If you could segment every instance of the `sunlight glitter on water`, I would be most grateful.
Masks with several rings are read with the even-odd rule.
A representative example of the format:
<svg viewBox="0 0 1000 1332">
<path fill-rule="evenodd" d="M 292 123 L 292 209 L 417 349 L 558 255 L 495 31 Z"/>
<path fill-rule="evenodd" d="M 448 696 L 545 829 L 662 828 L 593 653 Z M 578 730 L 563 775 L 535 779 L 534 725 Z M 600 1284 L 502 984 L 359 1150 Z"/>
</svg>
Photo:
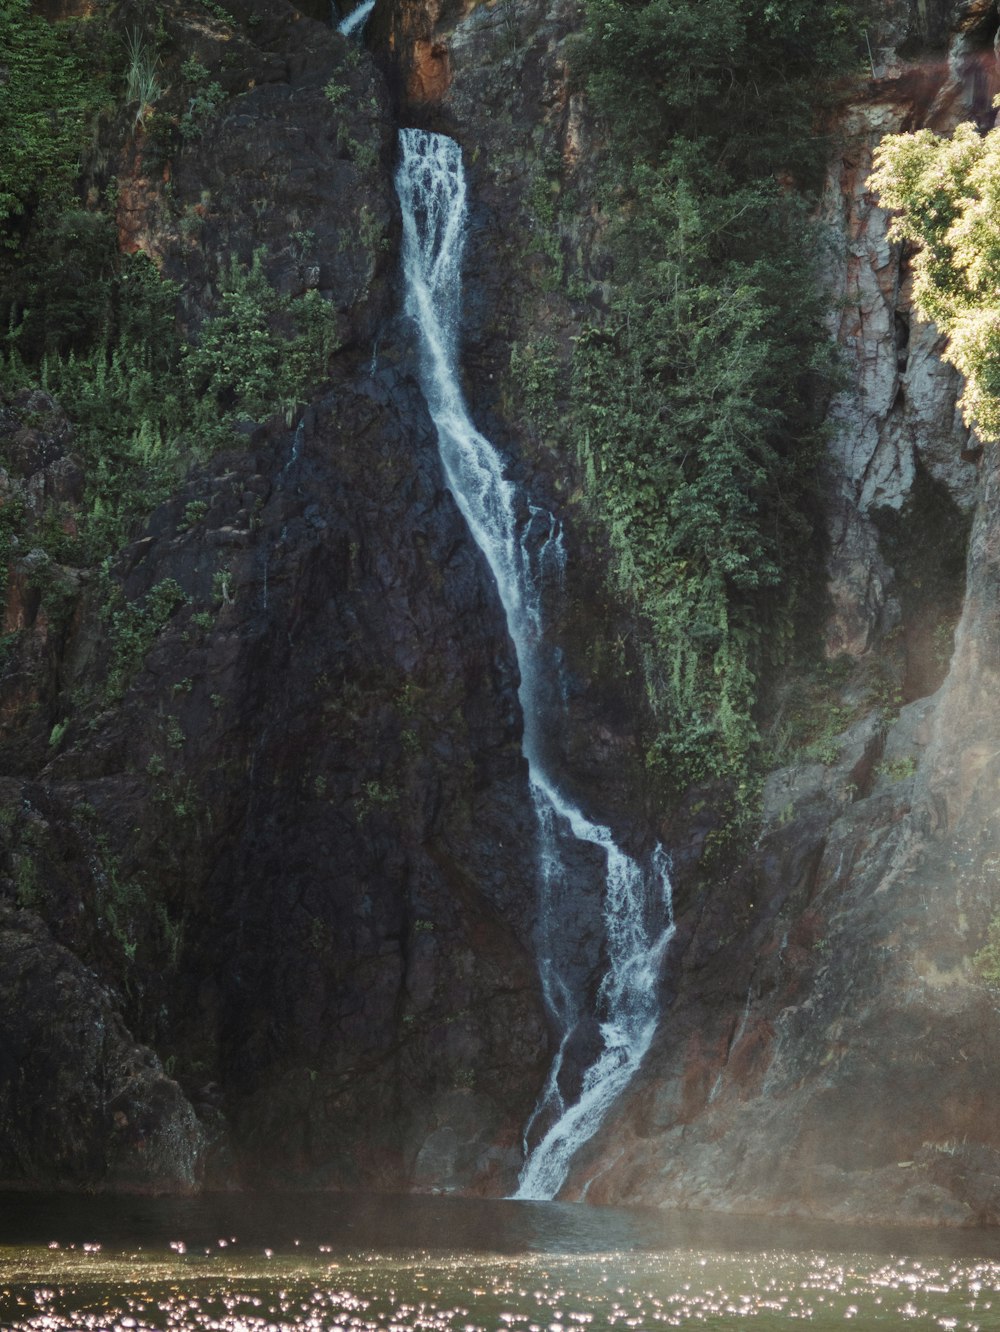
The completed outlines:
<svg viewBox="0 0 1000 1332">
<path fill-rule="evenodd" d="M 774 1332 L 805 1326 L 816 1332 L 852 1327 L 994 1332 L 1000 1327 L 1000 1235 L 890 1233 L 724 1218 L 551 1204 L 503 1203 L 451 1198 L 369 1198 L 328 1195 L 182 1200 L 79 1200 L 0 1195 L 0 1328 L 8 1332 L 591 1332 L 603 1329 L 699 1328 Z"/>
<path fill-rule="evenodd" d="M 481 1255 L 455 1255 L 443 1261 L 365 1253 L 334 1264 L 317 1250 L 313 1258 L 221 1262 L 217 1256 L 176 1262 L 143 1253 L 112 1258 L 100 1254 L 60 1253 L 65 1263 L 52 1263 L 52 1252 L 7 1251 L 0 1255 L 2 1326 L 22 1332 L 364 1332 L 577 1332 L 585 1329 L 680 1327 L 777 1329 L 802 1324 L 825 1330 L 852 1322 L 861 1327 L 926 1327 L 958 1332 L 986 1332 L 997 1325 L 990 1311 L 1000 1295 L 1000 1263 L 990 1262 L 934 1264 L 862 1255 L 839 1257 L 783 1251 L 721 1255 L 684 1250 L 658 1254 L 532 1255 L 484 1260 Z"/>
</svg>

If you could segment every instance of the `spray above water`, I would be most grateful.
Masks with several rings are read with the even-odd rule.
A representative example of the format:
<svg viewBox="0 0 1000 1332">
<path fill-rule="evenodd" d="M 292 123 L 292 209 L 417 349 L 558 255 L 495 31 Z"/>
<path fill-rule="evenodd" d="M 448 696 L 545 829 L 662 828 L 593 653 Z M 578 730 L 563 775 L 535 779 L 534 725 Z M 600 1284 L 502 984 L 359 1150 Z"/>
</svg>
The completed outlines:
<svg viewBox="0 0 1000 1332">
<path fill-rule="evenodd" d="M 563 1185 L 574 1153 L 596 1132 L 613 1103 L 633 1077 L 652 1040 L 659 1014 L 658 989 L 662 956 L 674 931 L 667 857 L 658 846 L 645 869 L 616 845 L 609 829 L 589 821 L 561 789 L 545 760 L 545 737 L 560 709 L 558 658 L 544 638 L 543 596 L 547 583 L 562 579 L 564 552 L 558 520 L 546 510 L 529 503 L 522 518 L 515 486 L 506 478 L 499 452 L 473 425 L 459 385 L 457 359 L 461 309 L 461 267 L 466 225 L 466 186 L 459 145 L 444 136 L 408 128 L 400 133 L 401 158 L 395 181 L 403 214 L 403 262 L 407 314 L 413 318 L 420 334 L 421 384 L 437 433 L 446 481 L 495 579 L 522 675 L 519 694 L 524 721 L 523 747 L 539 829 L 540 925 L 540 970 L 545 1002 L 561 1034 L 559 1049 L 525 1134 L 526 1158 L 515 1199 L 551 1199 Z M 581 853 L 602 863 L 605 973 L 594 998 L 578 993 L 567 965 L 562 904 L 572 899 Z M 568 1105 L 560 1086 L 572 1037 L 586 1024 L 596 1025 L 597 1036 L 579 1082 L 579 1095 Z"/>
</svg>

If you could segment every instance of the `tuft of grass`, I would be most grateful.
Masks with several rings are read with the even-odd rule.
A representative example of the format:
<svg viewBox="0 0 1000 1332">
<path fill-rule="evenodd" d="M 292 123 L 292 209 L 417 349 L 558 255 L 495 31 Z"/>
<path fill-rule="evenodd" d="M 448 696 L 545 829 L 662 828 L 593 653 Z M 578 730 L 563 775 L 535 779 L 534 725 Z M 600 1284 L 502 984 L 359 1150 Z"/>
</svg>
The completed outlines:
<svg viewBox="0 0 1000 1332">
<path fill-rule="evenodd" d="M 133 123 L 134 128 L 143 125 L 163 90 L 159 80 L 159 57 L 137 30 L 133 29 L 126 33 L 127 68 L 126 73 L 126 104 L 136 108 Z"/>
</svg>

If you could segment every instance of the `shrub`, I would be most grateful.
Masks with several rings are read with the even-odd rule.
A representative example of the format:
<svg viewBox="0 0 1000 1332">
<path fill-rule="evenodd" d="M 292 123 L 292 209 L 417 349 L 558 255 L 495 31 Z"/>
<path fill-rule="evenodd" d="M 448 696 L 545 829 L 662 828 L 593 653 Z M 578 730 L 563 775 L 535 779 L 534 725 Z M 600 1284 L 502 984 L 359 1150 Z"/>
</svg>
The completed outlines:
<svg viewBox="0 0 1000 1332">
<path fill-rule="evenodd" d="M 1000 440 L 1000 141 L 1000 129 L 982 136 L 973 124 L 962 124 L 948 140 L 927 130 L 885 138 L 878 147 L 869 187 L 878 192 L 883 207 L 900 210 L 892 224 L 890 236 L 921 247 L 913 262 L 913 305 L 920 318 L 934 322 L 949 339 L 944 355 L 965 377 L 966 385 L 960 404 L 967 424 L 975 425 L 984 440 Z"/>
<path fill-rule="evenodd" d="M 159 58 L 155 51 L 141 34 L 133 29 L 126 34 L 127 63 L 126 68 L 126 105 L 135 108 L 133 122 L 134 126 L 142 125 L 162 93 L 158 72 L 159 68 Z"/>
<path fill-rule="evenodd" d="M 314 290 L 294 299 L 280 294 L 271 286 L 263 270 L 263 251 L 256 251 L 248 271 L 234 257 L 221 292 L 219 312 L 204 323 L 196 343 L 184 348 L 183 365 L 188 391 L 200 409 L 207 428 L 210 416 L 224 422 L 261 419 L 297 400 L 308 385 L 322 379 L 335 346 L 336 320 L 334 308 Z"/>
</svg>

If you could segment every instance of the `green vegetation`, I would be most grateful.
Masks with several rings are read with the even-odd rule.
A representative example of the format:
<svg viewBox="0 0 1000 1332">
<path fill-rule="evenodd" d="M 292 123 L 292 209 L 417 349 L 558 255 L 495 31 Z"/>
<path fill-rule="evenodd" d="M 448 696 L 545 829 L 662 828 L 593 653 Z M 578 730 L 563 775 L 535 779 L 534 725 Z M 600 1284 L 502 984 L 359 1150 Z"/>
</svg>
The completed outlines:
<svg viewBox="0 0 1000 1332">
<path fill-rule="evenodd" d="M 217 81 L 209 81 L 209 70 L 194 58 L 190 58 L 181 65 L 181 76 L 186 86 L 187 107 L 180 119 L 178 128 L 182 140 L 187 141 L 200 137 L 203 132 L 204 122 L 225 99 L 225 92 Z"/>
<path fill-rule="evenodd" d="M 112 655 L 106 683 L 106 692 L 109 699 L 120 698 L 159 633 L 178 607 L 188 599 L 174 579 L 166 579 L 155 585 L 141 601 L 123 603 L 109 611 L 112 645 Z"/>
<path fill-rule="evenodd" d="M 979 980 L 993 988 L 1000 988 L 1000 915 L 994 915 L 988 926 L 986 944 L 972 957 L 972 969 Z"/>
<path fill-rule="evenodd" d="M 127 54 L 128 59 L 126 75 L 126 104 L 134 110 L 133 124 L 138 127 L 144 123 L 153 105 L 163 93 L 159 79 L 159 58 L 142 34 L 133 29 L 126 34 Z"/>
<path fill-rule="evenodd" d="M 610 300 L 576 343 L 570 421 L 585 472 L 585 504 L 610 541 L 615 589 L 636 611 L 644 628 L 643 661 L 649 696 L 660 729 L 648 749 L 650 767 L 675 788 L 718 777 L 745 783 L 757 749 L 760 682 L 787 661 L 816 615 L 819 555 L 813 535 L 822 408 L 836 374 L 824 332 L 804 197 L 818 183 L 826 152 L 815 128 L 822 81 L 856 67 L 863 39 L 858 6 L 809 0 L 654 0 L 638 5 L 618 0 L 588 0 L 587 23 L 576 63 L 612 141 L 603 183 L 609 226 L 605 243 L 616 258 Z M 549 395 L 545 357 L 534 359 L 528 397 Z"/>
<path fill-rule="evenodd" d="M 314 290 L 294 298 L 277 293 L 263 271 L 263 251 L 258 250 L 248 270 L 234 258 L 223 282 L 218 313 L 203 324 L 198 340 L 182 349 L 182 363 L 190 403 L 199 414 L 204 431 L 217 422 L 225 432 L 238 420 L 258 420 L 296 403 L 309 385 L 322 377 L 335 345 L 336 316 L 332 306 Z"/>
<path fill-rule="evenodd" d="M 233 441 L 233 426 L 282 412 L 325 376 L 335 341 L 335 312 L 315 291 L 296 298 L 279 294 L 268 281 L 260 252 L 243 264 L 235 254 L 220 279 L 217 309 L 199 327 L 184 329 L 178 319 L 178 285 L 162 278 L 149 256 L 119 254 L 113 181 L 100 193 L 80 180 L 84 152 L 99 158 L 98 112 L 117 112 L 114 128 L 106 115 L 103 133 L 125 135 L 143 121 L 149 152 L 172 151 L 196 136 L 225 95 L 206 67 L 193 57 L 180 61 L 168 80 L 160 62 L 165 36 L 152 11 L 121 32 L 109 10 L 89 20 L 52 24 L 30 12 L 29 0 L 0 0 L 0 121 L 5 127 L 0 173 L 0 391 L 42 388 L 56 399 L 73 425 L 73 452 L 81 461 L 87 485 L 83 505 L 68 512 L 51 503 L 40 519 L 14 490 L 0 510 L 0 556 L 40 549 L 39 578 L 62 564 L 94 567 L 120 548 L 147 513 L 171 493 L 192 462 Z M 42 592 L 50 613 L 67 592 L 54 572 Z M 203 221 L 195 209 L 178 220 L 184 234 L 194 234 Z M 189 526 L 206 510 L 195 501 L 184 516 Z M 120 688 L 124 664 L 116 661 L 110 687 Z M 232 22 L 217 5 L 207 5 L 214 18 Z M 163 109 L 172 85 L 174 109 Z"/>
<path fill-rule="evenodd" d="M 590 92 L 613 128 L 619 150 L 630 141 L 641 146 L 636 157 L 660 163 L 686 149 L 687 174 L 699 173 L 708 188 L 719 171 L 723 188 L 737 179 L 766 179 L 777 169 L 813 179 L 824 163 L 816 141 L 816 115 L 824 84 L 859 66 L 867 20 L 863 0 L 658 0 L 638 5 L 619 0 L 587 0 L 587 38 L 581 54 Z"/>
<path fill-rule="evenodd" d="M 90 124 L 107 97 L 104 82 L 75 48 L 76 24 L 53 25 L 31 12 L 29 0 L 2 0 L 0 7 L 0 49 L 3 53 L 3 77 L 0 81 L 0 125 L 4 125 L 0 170 L 0 245 L 16 249 L 26 217 L 36 208 L 57 206 L 73 186 Z"/>
<path fill-rule="evenodd" d="M 78 239 L 79 282 L 75 285 L 44 283 L 45 264 L 36 265 L 34 248 L 27 256 L 23 280 L 5 299 L 11 328 L 6 358 L 0 362 L 0 383 L 9 390 L 38 385 L 55 395 L 75 425 L 74 448 L 83 461 L 87 482 L 86 506 L 75 536 L 55 535 L 54 557 L 79 564 L 96 563 L 119 548 L 136 522 L 169 494 L 192 462 L 227 444 L 238 421 L 263 419 L 286 408 L 323 376 L 334 347 L 335 313 L 315 291 L 296 298 L 280 295 L 268 282 L 259 252 L 247 269 L 234 259 L 223 283 L 217 313 L 204 322 L 195 339 L 184 339 L 175 317 L 177 286 L 161 278 L 148 256 L 115 256 L 104 219 L 79 210 L 64 215 L 48 233 L 54 255 L 67 252 Z M 206 510 L 195 502 L 184 515 L 189 525 Z"/>
<path fill-rule="evenodd" d="M 885 138 L 878 148 L 869 187 L 877 191 L 884 207 L 901 210 L 893 222 L 890 235 L 920 247 L 913 263 L 913 304 L 920 318 L 934 322 L 949 340 L 945 355 L 966 379 L 961 405 L 967 423 L 974 424 L 985 441 L 1000 440 L 1000 129 L 982 136 L 973 124 L 958 125 L 951 139 L 941 138 L 928 130 Z"/>
</svg>

